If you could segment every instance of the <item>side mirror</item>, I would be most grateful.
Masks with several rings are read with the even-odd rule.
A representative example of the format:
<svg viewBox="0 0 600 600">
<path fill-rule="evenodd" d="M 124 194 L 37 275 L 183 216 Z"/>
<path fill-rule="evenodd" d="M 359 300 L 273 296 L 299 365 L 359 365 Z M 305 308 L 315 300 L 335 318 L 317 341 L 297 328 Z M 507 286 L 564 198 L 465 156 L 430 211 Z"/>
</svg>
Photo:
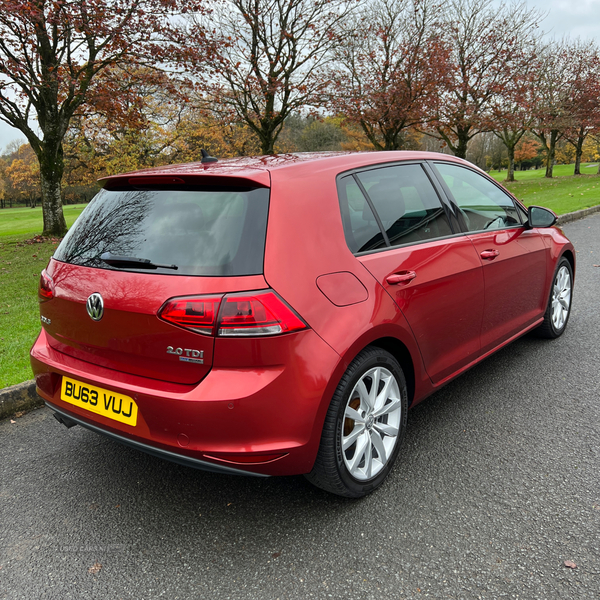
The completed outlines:
<svg viewBox="0 0 600 600">
<path fill-rule="evenodd" d="M 557 215 L 549 209 L 538 206 L 530 206 L 528 209 L 528 226 L 531 228 L 545 228 L 553 226 L 557 220 Z"/>
</svg>

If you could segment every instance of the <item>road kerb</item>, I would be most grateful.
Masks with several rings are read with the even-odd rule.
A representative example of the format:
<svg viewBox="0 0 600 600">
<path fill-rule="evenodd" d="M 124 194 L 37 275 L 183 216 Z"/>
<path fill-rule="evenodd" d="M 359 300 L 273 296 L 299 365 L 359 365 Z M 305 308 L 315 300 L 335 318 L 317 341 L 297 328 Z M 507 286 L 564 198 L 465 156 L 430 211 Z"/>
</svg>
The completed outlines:
<svg viewBox="0 0 600 600">
<path fill-rule="evenodd" d="M 564 214 L 559 216 L 557 222 L 558 225 L 562 225 L 588 216 L 592 214 L 600 211 L 600 205 L 599 205 L 569 213 Z"/>
<path fill-rule="evenodd" d="M 43 406 L 44 402 L 42 398 L 37 394 L 36 390 L 35 381 L 32 380 L 0 390 L 0 420 L 14 416 L 17 412 L 26 411 Z"/>
</svg>

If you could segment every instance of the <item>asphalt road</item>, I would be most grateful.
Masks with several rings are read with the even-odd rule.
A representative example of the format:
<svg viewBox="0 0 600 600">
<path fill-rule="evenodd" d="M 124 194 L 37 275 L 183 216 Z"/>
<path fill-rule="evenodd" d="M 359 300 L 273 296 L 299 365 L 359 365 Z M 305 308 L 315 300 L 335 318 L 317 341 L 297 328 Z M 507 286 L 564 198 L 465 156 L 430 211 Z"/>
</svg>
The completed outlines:
<svg viewBox="0 0 600 600">
<path fill-rule="evenodd" d="M 113 599 L 123 598 L 282 599 L 328 598 L 359 599 L 600 599 L 600 307 L 600 218 L 599 214 L 563 227 L 579 251 L 574 306 L 567 332 L 558 340 L 549 342 L 527 336 L 484 362 L 410 412 L 407 438 L 401 458 L 383 488 L 361 501 L 347 501 L 319 491 L 299 477 L 262 480 L 204 473 L 155 459 L 78 427 L 67 430 L 44 408 L 0 425 L 0 598 Z M 574 561 L 576 569 L 566 568 L 563 562 Z"/>
</svg>

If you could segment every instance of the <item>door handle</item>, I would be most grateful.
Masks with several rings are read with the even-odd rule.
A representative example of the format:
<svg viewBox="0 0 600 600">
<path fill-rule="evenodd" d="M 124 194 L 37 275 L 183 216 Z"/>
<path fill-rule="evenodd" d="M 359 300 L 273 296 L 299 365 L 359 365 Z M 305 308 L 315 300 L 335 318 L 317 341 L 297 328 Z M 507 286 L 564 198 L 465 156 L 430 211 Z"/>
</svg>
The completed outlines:
<svg viewBox="0 0 600 600">
<path fill-rule="evenodd" d="M 480 255 L 482 259 L 487 260 L 492 260 L 497 257 L 500 253 L 498 250 L 493 249 L 490 249 L 482 251 Z"/>
<path fill-rule="evenodd" d="M 406 284 L 416 278 L 416 273 L 413 271 L 403 271 L 396 273 L 392 274 L 386 277 L 386 282 L 391 285 L 399 284 L 404 283 Z"/>
</svg>

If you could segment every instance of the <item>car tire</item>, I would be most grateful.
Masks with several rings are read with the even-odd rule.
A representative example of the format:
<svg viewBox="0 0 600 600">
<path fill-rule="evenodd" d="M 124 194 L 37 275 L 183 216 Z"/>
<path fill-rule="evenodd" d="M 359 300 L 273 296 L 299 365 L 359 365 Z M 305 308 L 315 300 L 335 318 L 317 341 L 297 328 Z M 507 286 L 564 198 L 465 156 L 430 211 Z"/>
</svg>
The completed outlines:
<svg viewBox="0 0 600 600">
<path fill-rule="evenodd" d="M 332 398 L 324 423 L 319 450 L 313 469 L 306 477 L 311 483 L 331 493 L 350 498 L 359 498 L 373 491 L 382 484 L 396 460 L 405 436 L 408 404 L 406 380 L 398 362 L 389 352 L 371 345 L 359 353 L 346 370 Z"/>
<path fill-rule="evenodd" d="M 567 258 L 562 257 L 559 262 L 555 271 L 547 307 L 542 325 L 535 330 L 536 334 L 540 337 L 550 339 L 554 339 L 560 336 L 564 332 L 567 325 L 571 310 L 573 286 L 573 273 L 571 264 Z"/>
</svg>

